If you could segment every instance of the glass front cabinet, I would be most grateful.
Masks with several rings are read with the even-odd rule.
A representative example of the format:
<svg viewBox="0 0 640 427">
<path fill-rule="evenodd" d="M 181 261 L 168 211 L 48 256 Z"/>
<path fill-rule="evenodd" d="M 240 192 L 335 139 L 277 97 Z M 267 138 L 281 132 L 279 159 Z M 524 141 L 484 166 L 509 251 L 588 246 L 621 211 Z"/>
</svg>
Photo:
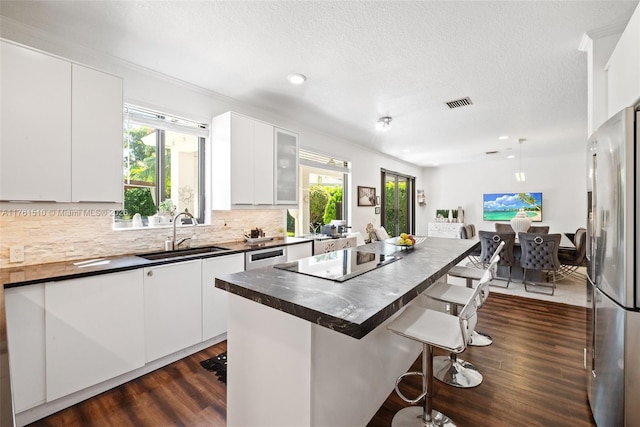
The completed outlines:
<svg viewBox="0 0 640 427">
<path fill-rule="evenodd" d="M 282 129 L 275 127 L 275 187 L 274 202 L 278 205 L 297 205 L 298 183 L 298 134 Z"/>
</svg>

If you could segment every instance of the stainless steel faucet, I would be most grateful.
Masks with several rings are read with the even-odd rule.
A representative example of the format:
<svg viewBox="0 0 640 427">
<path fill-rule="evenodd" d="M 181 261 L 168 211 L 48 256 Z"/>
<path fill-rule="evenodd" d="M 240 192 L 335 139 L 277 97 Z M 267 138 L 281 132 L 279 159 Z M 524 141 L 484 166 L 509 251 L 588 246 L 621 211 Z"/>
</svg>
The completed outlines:
<svg viewBox="0 0 640 427">
<path fill-rule="evenodd" d="M 173 234 L 172 245 L 171 249 L 174 250 L 181 244 L 185 241 L 190 238 L 181 239 L 176 245 L 176 229 L 178 218 L 182 215 L 186 216 L 192 219 L 192 225 L 194 226 L 198 225 L 197 219 L 190 213 L 186 208 L 184 212 L 180 212 L 173 217 Z"/>
</svg>

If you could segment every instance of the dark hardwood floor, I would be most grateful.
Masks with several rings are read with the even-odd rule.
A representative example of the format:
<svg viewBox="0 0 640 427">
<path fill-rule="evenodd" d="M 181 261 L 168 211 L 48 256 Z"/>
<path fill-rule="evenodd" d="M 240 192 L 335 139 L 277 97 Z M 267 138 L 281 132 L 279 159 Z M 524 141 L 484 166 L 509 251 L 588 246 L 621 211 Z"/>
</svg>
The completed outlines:
<svg viewBox="0 0 640 427">
<path fill-rule="evenodd" d="M 205 426 L 210 427 L 226 425 L 226 385 L 220 382 L 214 372 L 207 371 L 199 363 L 227 350 L 226 341 L 197 353 L 80 403 L 31 424 L 29 426 L 92 427 L 124 427 Z"/>
<path fill-rule="evenodd" d="M 470 389 L 463 389 L 447 386 L 438 381 L 434 381 L 434 407 L 454 420 L 458 427 L 471 426 L 515 426 L 594 427 L 586 392 L 586 372 L 583 366 L 583 350 L 586 340 L 586 308 L 491 293 L 484 307 L 479 312 L 478 329 L 492 336 L 494 343 L 486 347 L 470 347 L 459 357 L 476 365 L 484 376 L 481 386 Z M 392 392 L 384 404 L 369 423 L 368 427 L 389 427 L 395 412 L 408 405 Z M 409 386 L 403 389 L 408 396 L 415 396 L 421 392 L 421 378 L 410 377 L 402 382 Z M 410 370 L 421 371 L 421 361 L 420 356 Z M 435 355 L 446 354 L 436 348 Z"/>
<path fill-rule="evenodd" d="M 460 426 L 519 426 L 594 427 L 586 395 L 586 375 L 583 365 L 583 351 L 585 340 L 586 309 L 578 307 L 492 293 L 479 314 L 478 329 L 489 333 L 495 342 L 489 347 L 469 347 L 461 357 L 475 364 L 484 375 L 484 382 L 474 389 L 460 389 L 446 386 L 435 380 L 434 406 L 451 417 Z M 226 386 L 217 380 L 215 373 L 204 370 L 199 362 L 227 350 L 224 342 L 32 424 L 32 426 L 137 426 L 225 426 Z M 387 400 L 369 423 L 368 427 L 388 427 L 395 412 L 407 405 L 391 391 Z M 417 393 L 421 383 L 419 377 L 411 377 L 403 382 L 406 394 Z M 419 357 L 410 370 L 421 370 Z"/>
</svg>

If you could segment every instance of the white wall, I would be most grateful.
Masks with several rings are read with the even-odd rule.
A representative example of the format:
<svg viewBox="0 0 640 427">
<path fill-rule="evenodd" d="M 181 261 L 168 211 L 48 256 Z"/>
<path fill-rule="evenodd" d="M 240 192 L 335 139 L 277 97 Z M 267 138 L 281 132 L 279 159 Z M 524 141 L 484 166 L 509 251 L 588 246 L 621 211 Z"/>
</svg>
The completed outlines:
<svg viewBox="0 0 640 427">
<path fill-rule="evenodd" d="M 421 224 L 422 229 L 434 218 L 436 209 L 450 209 L 461 205 L 464 209 L 465 223 L 475 224 L 477 230 L 494 230 L 494 222 L 482 220 L 483 193 L 516 192 L 542 192 L 543 204 L 543 221 L 535 225 L 549 225 L 552 233 L 574 232 L 579 227 L 585 227 L 587 203 L 586 186 L 586 150 L 576 149 L 575 154 L 562 157 L 553 155 L 544 159 L 529 159 L 525 157 L 523 168 L 526 173 L 526 182 L 516 182 L 514 172 L 520 167 L 516 159 L 489 159 L 482 163 L 430 168 L 425 168 L 423 176 L 427 202 L 426 206 L 417 208 L 424 211 L 422 216 L 425 223 Z"/>
</svg>

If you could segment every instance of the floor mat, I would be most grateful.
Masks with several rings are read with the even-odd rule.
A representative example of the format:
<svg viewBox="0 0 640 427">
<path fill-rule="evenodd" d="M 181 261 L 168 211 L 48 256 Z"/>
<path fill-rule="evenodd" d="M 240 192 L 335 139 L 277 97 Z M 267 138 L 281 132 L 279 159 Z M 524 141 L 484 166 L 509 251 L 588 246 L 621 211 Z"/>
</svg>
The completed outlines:
<svg viewBox="0 0 640 427">
<path fill-rule="evenodd" d="M 227 357 L 227 353 L 225 352 L 206 360 L 200 362 L 201 366 L 209 371 L 215 372 L 218 379 L 222 382 L 226 384 L 226 377 Z"/>
</svg>

